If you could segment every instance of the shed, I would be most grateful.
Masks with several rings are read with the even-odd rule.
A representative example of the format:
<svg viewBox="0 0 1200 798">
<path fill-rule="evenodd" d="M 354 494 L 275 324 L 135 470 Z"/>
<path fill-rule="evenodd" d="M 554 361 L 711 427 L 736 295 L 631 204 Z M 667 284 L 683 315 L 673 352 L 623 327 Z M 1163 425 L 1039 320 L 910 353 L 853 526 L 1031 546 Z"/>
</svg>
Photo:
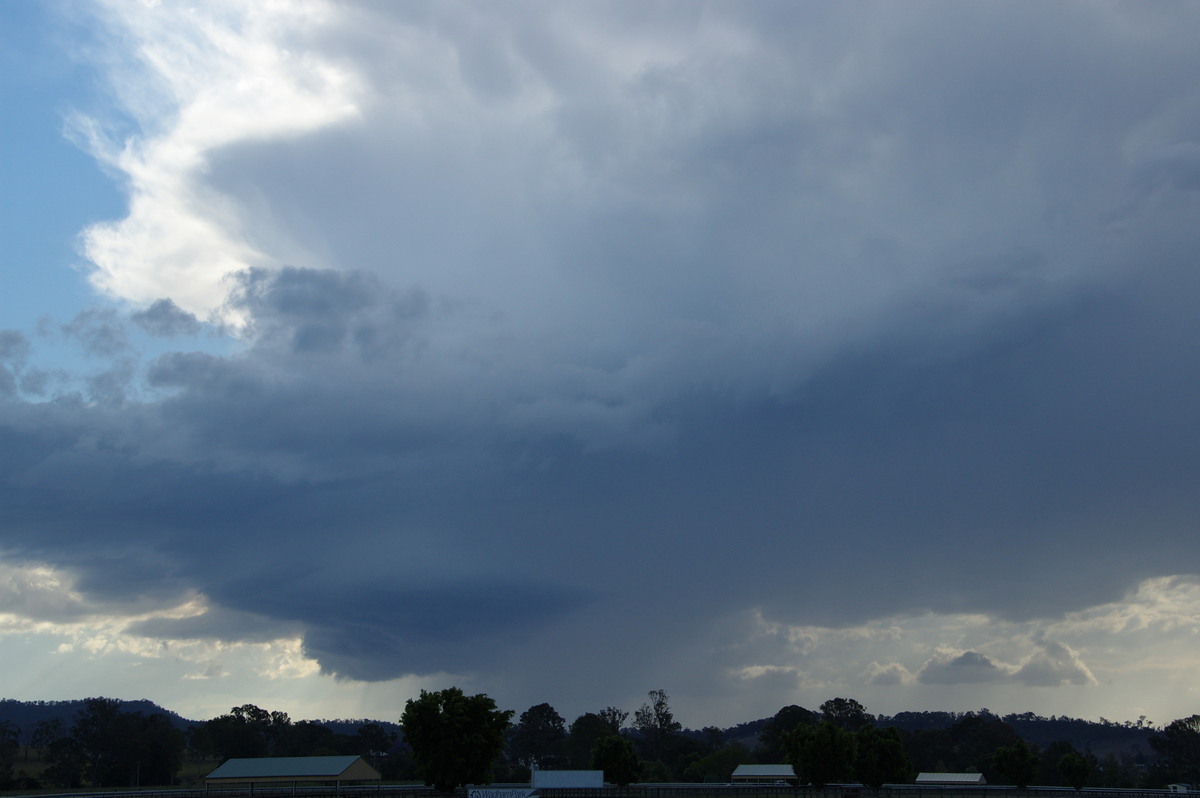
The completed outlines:
<svg viewBox="0 0 1200 798">
<path fill-rule="evenodd" d="M 604 787 L 604 770 L 546 770 L 534 769 L 531 775 L 531 785 L 533 789 L 595 789 Z"/>
<path fill-rule="evenodd" d="M 229 759 L 205 777 L 205 785 L 248 784 L 252 793 L 255 784 L 266 784 L 333 783 L 337 788 L 346 782 L 380 781 L 381 774 L 359 756 L 315 756 L 311 757 L 274 757 Z"/>
<path fill-rule="evenodd" d="M 920 772 L 916 779 L 916 784 L 931 785 L 962 786 L 976 785 L 981 786 L 986 785 L 986 781 L 981 773 L 952 773 Z"/>
<path fill-rule="evenodd" d="M 796 783 L 797 777 L 792 766 L 788 764 L 741 764 L 733 771 L 731 782 L 736 784 L 755 783 L 773 784 L 782 781 L 792 784 Z"/>
</svg>

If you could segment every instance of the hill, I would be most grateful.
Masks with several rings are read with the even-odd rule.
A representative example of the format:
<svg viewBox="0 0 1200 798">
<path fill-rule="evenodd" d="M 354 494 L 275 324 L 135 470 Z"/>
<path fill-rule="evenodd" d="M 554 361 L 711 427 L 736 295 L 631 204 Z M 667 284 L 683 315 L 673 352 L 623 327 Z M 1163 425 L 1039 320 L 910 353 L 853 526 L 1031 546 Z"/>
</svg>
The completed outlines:
<svg viewBox="0 0 1200 798">
<path fill-rule="evenodd" d="M 20 701 L 12 699 L 0 699 L 0 723 L 7 722 L 16 725 L 21 733 L 20 738 L 22 743 L 28 743 L 34 727 L 41 722 L 59 720 L 65 728 L 69 729 L 80 710 L 84 708 L 87 699 L 52 701 Z M 168 718 L 175 727 L 185 731 L 197 722 L 180 717 L 181 716 L 146 699 L 120 700 L 121 712 L 138 713 L 146 716 L 160 714 Z"/>
</svg>

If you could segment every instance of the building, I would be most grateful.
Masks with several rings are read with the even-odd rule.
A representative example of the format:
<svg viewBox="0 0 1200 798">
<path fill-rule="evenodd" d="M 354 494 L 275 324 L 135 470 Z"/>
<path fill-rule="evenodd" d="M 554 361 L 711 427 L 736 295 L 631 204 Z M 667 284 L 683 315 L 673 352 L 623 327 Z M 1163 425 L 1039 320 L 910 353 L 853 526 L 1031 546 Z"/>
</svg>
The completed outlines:
<svg viewBox="0 0 1200 798">
<path fill-rule="evenodd" d="M 336 790 L 344 784 L 355 782 L 381 781 L 381 774 L 358 756 L 315 756 L 311 757 L 274 757 L 229 759 L 205 777 L 206 787 L 213 786 L 247 785 L 252 793 L 255 785 L 266 784 L 277 786 L 290 784 L 294 787 L 303 784 L 333 784 Z"/>
<path fill-rule="evenodd" d="M 731 783 L 738 784 L 775 784 L 783 782 L 794 786 L 798 781 L 792 766 L 787 764 L 742 764 L 735 769 L 731 777 Z"/>
<path fill-rule="evenodd" d="M 981 773 L 945 773 L 923 772 L 918 774 L 915 783 L 921 785 L 960 786 L 986 786 L 986 781 Z"/>
<path fill-rule="evenodd" d="M 604 787 L 604 770 L 546 770 L 534 769 L 531 774 L 531 785 L 534 790 L 547 789 L 596 789 Z"/>
</svg>

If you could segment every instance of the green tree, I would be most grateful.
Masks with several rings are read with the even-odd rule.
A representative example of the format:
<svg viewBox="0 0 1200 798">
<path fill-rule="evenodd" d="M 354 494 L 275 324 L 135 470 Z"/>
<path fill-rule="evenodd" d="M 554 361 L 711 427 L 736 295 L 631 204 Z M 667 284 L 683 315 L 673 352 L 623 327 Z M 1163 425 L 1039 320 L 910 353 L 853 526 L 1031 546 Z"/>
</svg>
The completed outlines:
<svg viewBox="0 0 1200 798">
<path fill-rule="evenodd" d="M 270 740 L 267 733 L 267 727 L 270 722 L 270 713 L 254 705 L 246 704 L 232 709 L 229 713 L 204 722 L 199 730 L 194 730 L 192 736 L 193 747 L 211 754 L 222 760 L 232 758 L 255 758 L 268 756 L 270 752 Z"/>
<path fill-rule="evenodd" d="M 313 721 L 306 720 L 279 726 L 272 744 L 273 756 L 328 756 L 349 753 L 355 746 L 351 738 L 339 734 L 323 724 Z"/>
<path fill-rule="evenodd" d="M 593 750 L 597 742 L 603 737 L 619 734 L 600 714 L 588 712 L 581 715 L 573 721 L 568 731 L 566 742 L 567 755 L 572 768 L 585 769 L 592 766 Z"/>
<path fill-rule="evenodd" d="M 1087 782 L 1092 769 L 1091 764 L 1086 757 L 1076 752 L 1068 752 L 1059 757 L 1057 763 L 1057 768 L 1066 784 L 1078 791 L 1083 789 Z"/>
<path fill-rule="evenodd" d="M 764 727 L 759 737 L 757 755 L 760 762 L 771 764 L 786 762 L 786 757 L 783 742 L 784 735 L 793 731 L 800 725 L 815 725 L 820 718 L 814 713 L 796 705 L 782 707 Z"/>
<path fill-rule="evenodd" d="M 1024 788 L 1028 786 L 1037 772 L 1038 766 L 1038 754 L 1034 751 L 1022 740 L 1018 740 L 1015 744 L 998 748 L 993 753 L 991 759 L 991 766 L 1001 783 L 1014 785 L 1020 788 Z"/>
<path fill-rule="evenodd" d="M 35 725 L 32 732 L 30 742 L 32 746 L 37 752 L 39 757 L 44 760 L 48 758 L 51 744 L 59 739 L 67 736 L 67 732 L 61 719 L 54 718 L 46 720 L 38 721 Z"/>
<path fill-rule="evenodd" d="M 1020 738 L 1009 724 L 992 714 L 982 711 L 978 713 L 967 713 L 945 729 L 933 729 L 916 731 L 905 738 L 905 747 L 917 770 L 934 770 L 939 768 L 955 772 L 982 772 L 986 775 L 991 756 L 998 747 L 1014 745 Z"/>
<path fill-rule="evenodd" d="M 0 724 L 0 784 L 9 785 L 13 779 L 13 767 L 20 749 L 20 729 L 15 723 L 3 720 Z"/>
<path fill-rule="evenodd" d="M 365 757 L 377 757 L 386 755 L 396 743 L 396 733 L 389 731 L 379 723 L 369 722 L 359 726 L 354 735 L 355 745 L 355 752 Z"/>
<path fill-rule="evenodd" d="M 121 713 L 116 722 L 117 732 L 125 742 L 125 749 L 114 758 L 113 784 L 130 783 L 136 786 L 163 786 L 172 784 L 182 765 L 185 746 L 185 734 L 160 712 L 145 717 L 140 713 Z"/>
<path fill-rule="evenodd" d="M 565 720 L 548 702 L 531 707 L 523 712 L 514 728 L 509 744 L 509 751 L 512 759 L 532 769 L 560 765 L 566 756 L 566 737 Z"/>
<path fill-rule="evenodd" d="M 47 785 L 73 789 L 82 787 L 83 777 L 88 764 L 87 753 L 75 738 L 68 736 L 55 738 L 49 745 L 45 760 L 47 765 L 42 774 L 42 779 Z"/>
<path fill-rule="evenodd" d="M 1138 785 L 1139 777 L 1139 770 L 1134 763 L 1123 761 L 1114 752 L 1109 752 L 1101 761 L 1092 756 L 1087 757 L 1093 773 L 1091 779 L 1097 787 L 1106 788 L 1132 788 Z"/>
<path fill-rule="evenodd" d="M 72 737 L 86 753 L 88 762 L 86 779 L 93 786 L 114 786 L 123 782 L 117 774 L 117 759 L 120 748 L 125 742 L 116 726 L 120 713 L 120 700 L 104 698 L 87 698 L 84 706 L 77 714 L 71 732 Z"/>
<path fill-rule="evenodd" d="M 1193 715 L 1186 718 L 1178 719 L 1167 725 L 1163 730 L 1162 734 L 1151 737 L 1150 744 L 1159 755 L 1169 773 L 1169 777 L 1175 780 L 1191 783 L 1200 782 L 1200 715 Z"/>
<path fill-rule="evenodd" d="M 818 788 L 827 784 L 852 781 L 855 777 L 855 769 L 857 752 L 855 735 L 829 721 L 823 721 L 815 727 L 801 725 L 784 737 L 786 760 L 802 783 L 807 782 Z"/>
<path fill-rule="evenodd" d="M 629 740 L 619 735 L 610 735 L 598 739 L 593 750 L 592 767 L 604 771 L 604 780 L 622 787 L 626 786 L 640 779 L 643 767 Z"/>
<path fill-rule="evenodd" d="M 693 782 L 726 782 L 738 765 L 751 763 L 755 760 L 749 749 L 741 743 L 733 742 L 697 759 L 686 767 L 683 774 L 685 780 Z"/>
<path fill-rule="evenodd" d="M 873 726 L 865 726 L 855 733 L 856 743 L 855 773 L 858 781 L 873 789 L 878 789 L 885 783 L 907 783 L 912 777 L 913 769 L 906 753 L 898 730 L 893 727 L 879 729 Z"/>
<path fill-rule="evenodd" d="M 353 751 L 362 756 L 369 762 L 386 778 L 395 778 L 384 771 L 389 769 L 384 762 L 390 764 L 389 755 L 396 741 L 396 732 L 390 732 L 378 723 L 370 722 L 362 725 L 357 729 L 353 739 Z"/>
<path fill-rule="evenodd" d="M 832 723 L 840 728 L 853 732 L 857 731 L 865 726 L 874 725 L 874 717 L 867 713 L 864 706 L 856 700 L 837 697 L 829 700 L 820 705 L 821 720 Z"/>
<path fill-rule="evenodd" d="M 1040 752 L 1038 772 L 1034 778 L 1034 783 L 1040 786 L 1069 786 L 1069 782 L 1064 777 L 1058 767 L 1058 763 L 1065 754 L 1079 754 L 1076 748 L 1068 740 L 1056 740 L 1043 747 Z"/>
<path fill-rule="evenodd" d="M 139 712 L 122 712 L 120 700 L 101 698 L 86 699 L 83 709 L 78 712 L 69 737 L 56 740 L 50 744 L 48 780 L 62 786 L 73 786 L 84 780 L 93 787 L 162 786 L 171 784 L 182 763 L 186 737 L 163 714 L 144 716 Z"/>
<path fill-rule="evenodd" d="M 669 699 L 665 691 L 660 689 L 648 692 L 650 701 L 635 711 L 633 725 L 639 734 L 642 741 L 647 759 L 659 762 L 663 761 L 672 738 L 682 730 L 681 724 L 675 720 L 669 705 Z"/>
<path fill-rule="evenodd" d="M 419 699 L 408 699 L 400 722 L 406 742 L 412 750 L 420 778 L 440 791 L 449 792 L 467 784 L 489 783 L 491 777 L 491 769 L 503 750 L 505 733 L 510 725 L 513 712 L 497 710 L 494 700 L 483 694 L 468 697 L 458 688 L 452 687 L 438 692 L 421 691 Z"/>
<path fill-rule="evenodd" d="M 624 727 L 624 725 L 629 716 L 629 712 L 610 706 L 601 710 L 596 714 L 609 725 L 613 734 L 619 735 Z"/>
</svg>

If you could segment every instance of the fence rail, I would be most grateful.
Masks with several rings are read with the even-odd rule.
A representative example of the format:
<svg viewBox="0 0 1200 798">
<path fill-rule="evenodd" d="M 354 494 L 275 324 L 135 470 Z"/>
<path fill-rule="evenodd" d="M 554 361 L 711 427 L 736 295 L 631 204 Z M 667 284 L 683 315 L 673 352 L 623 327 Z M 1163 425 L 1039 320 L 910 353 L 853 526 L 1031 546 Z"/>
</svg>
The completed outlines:
<svg viewBox="0 0 1200 798">
<path fill-rule="evenodd" d="M 1064 787 L 1031 787 L 1023 788 L 984 785 L 978 786 L 888 785 L 876 790 L 856 785 L 832 785 L 820 788 L 745 784 L 727 785 L 681 784 L 677 785 L 632 785 L 628 787 L 606 787 L 602 789 L 568 789 L 564 788 L 542 789 L 538 791 L 540 798 L 1179 798 L 1178 794 L 1165 789 L 1090 789 L 1076 790 Z"/>
</svg>

